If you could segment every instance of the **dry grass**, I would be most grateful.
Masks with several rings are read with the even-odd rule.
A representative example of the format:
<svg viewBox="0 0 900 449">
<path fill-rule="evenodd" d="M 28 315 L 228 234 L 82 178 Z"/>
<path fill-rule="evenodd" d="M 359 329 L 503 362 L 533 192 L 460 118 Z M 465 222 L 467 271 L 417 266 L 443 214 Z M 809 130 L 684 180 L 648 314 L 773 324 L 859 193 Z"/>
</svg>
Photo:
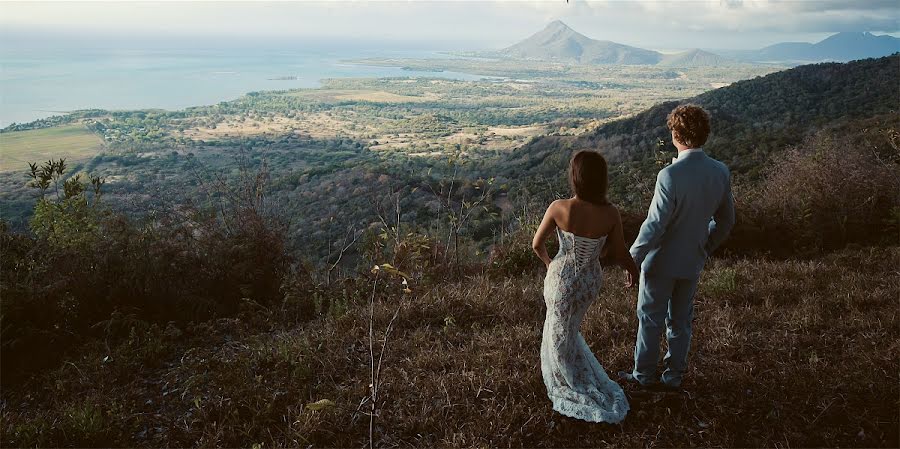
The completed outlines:
<svg viewBox="0 0 900 449">
<path fill-rule="evenodd" d="M 716 260 L 704 274 L 696 301 L 695 337 L 684 394 L 629 391 L 633 410 L 622 425 L 586 424 L 553 413 L 541 379 L 539 356 L 543 310 L 540 274 L 506 277 L 479 275 L 457 282 L 413 286 L 415 294 L 402 296 L 394 284 L 379 293 L 376 311 L 377 339 L 398 307 L 399 317 L 388 344 L 375 437 L 377 446 L 458 447 L 739 446 L 897 446 L 900 329 L 898 248 L 846 250 L 809 261 Z M 111 363 L 103 363 L 102 343 L 86 349 L 82 357 L 14 392 L 4 391 L 3 442 L 7 445 L 89 444 L 160 446 L 325 446 L 358 447 L 368 442 L 368 419 L 356 411 L 369 382 L 365 280 L 335 287 L 323 317 L 297 327 L 278 320 L 276 311 L 248 310 L 237 319 L 224 319 L 187 329 L 148 330 L 146 342 L 114 349 Z M 605 288 L 585 319 L 582 334 L 610 373 L 630 368 L 635 326 L 633 290 L 624 290 L 619 270 L 608 269 Z M 305 404 L 329 398 L 335 406 L 316 411 L 305 408 Z M 94 410 L 102 425 L 90 425 Z"/>
<path fill-rule="evenodd" d="M 269 118 L 252 119 L 235 116 L 231 116 L 212 127 L 203 127 L 187 128 L 181 133 L 184 137 L 196 140 L 213 140 L 225 137 L 240 137 L 294 133 L 318 139 L 326 139 L 344 136 L 358 138 L 378 131 L 375 127 L 364 126 L 354 122 L 352 113 L 345 116 L 323 112 L 314 113 L 298 113 L 296 118 L 277 116 Z"/>
<path fill-rule="evenodd" d="M 333 98 L 340 101 L 362 101 L 376 103 L 415 103 L 435 101 L 442 99 L 439 95 L 429 92 L 422 96 L 401 95 L 383 91 L 349 91 L 348 93 L 336 94 Z"/>
<path fill-rule="evenodd" d="M 83 161 L 93 157 L 103 145 L 102 139 L 79 123 L 62 126 L 33 130 L 10 132 L 0 134 L 0 172 L 18 170 L 27 166 L 27 162 L 44 161 L 51 159 L 65 158 L 69 162 Z"/>
<path fill-rule="evenodd" d="M 186 137 L 195 140 L 211 140 L 224 137 L 235 137 L 282 133 L 288 130 L 290 123 L 276 120 L 247 120 L 242 122 L 236 121 L 227 121 L 217 124 L 215 128 L 209 127 L 200 127 L 192 129 L 186 129 L 183 134 Z"/>
<path fill-rule="evenodd" d="M 536 136 L 546 134 L 547 130 L 545 126 L 525 126 L 521 127 L 488 127 L 488 134 L 492 133 L 501 136 L 515 137 L 518 136 Z"/>
</svg>

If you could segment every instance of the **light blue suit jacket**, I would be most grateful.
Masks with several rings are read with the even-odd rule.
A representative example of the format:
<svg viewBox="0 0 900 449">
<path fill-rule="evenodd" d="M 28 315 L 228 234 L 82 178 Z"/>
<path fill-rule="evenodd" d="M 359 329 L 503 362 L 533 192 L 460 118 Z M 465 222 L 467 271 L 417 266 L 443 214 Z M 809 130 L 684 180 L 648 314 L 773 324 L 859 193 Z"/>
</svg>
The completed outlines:
<svg viewBox="0 0 900 449">
<path fill-rule="evenodd" d="M 703 151 L 687 153 L 658 173 L 655 191 L 647 216 L 630 251 L 636 263 L 648 274 L 684 279 L 698 278 L 707 258 L 725 239 L 733 227 L 735 220 L 734 206 L 730 183 L 730 172 L 724 164 L 707 156 Z"/>
</svg>

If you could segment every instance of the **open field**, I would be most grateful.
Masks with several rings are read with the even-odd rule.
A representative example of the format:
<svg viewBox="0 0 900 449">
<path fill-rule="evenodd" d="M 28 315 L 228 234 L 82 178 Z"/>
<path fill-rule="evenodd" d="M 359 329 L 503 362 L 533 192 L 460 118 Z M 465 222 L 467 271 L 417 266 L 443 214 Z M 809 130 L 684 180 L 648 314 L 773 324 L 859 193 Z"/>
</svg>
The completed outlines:
<svg viewBox="0 0 900 449">
<path fill-rule="evenodd" d="M 94 156 L 103 144 L 102 139 L 79 123 L 56 127 L 24 131 L 8 132 L 0 134 L 0 172 L 19 171 L 27 167 L 27 163 L 45 161 L 52 158 L 64 158 L 71 162 L 87 160 Z"/>
<path fill-rule="evenodd" d="M 336 100 L 355 101 L 361 101 L 377 103 L 401 103 L 414 102 L 414 103 L 431 101 L 439 99 L 437 95 L 430 93 L 423 96 L 398 95 L 393 93 L 381 91 L 360 91 L 358 92 L 350 92 L 343 94 L 335 95 Z"/>
<path fill-rule="evenodd" d="M 256 120 L 250 119 L 235 118 L 218 123 L 210 127 L 199 127 L 184 129 L 183 136 L 193 140 L 211 140 L 225 138 L 271 134 L 276 134 L 290 132 L 293 126 L 299 125 L 299 122 L 281 117 Z"/>
</svg>

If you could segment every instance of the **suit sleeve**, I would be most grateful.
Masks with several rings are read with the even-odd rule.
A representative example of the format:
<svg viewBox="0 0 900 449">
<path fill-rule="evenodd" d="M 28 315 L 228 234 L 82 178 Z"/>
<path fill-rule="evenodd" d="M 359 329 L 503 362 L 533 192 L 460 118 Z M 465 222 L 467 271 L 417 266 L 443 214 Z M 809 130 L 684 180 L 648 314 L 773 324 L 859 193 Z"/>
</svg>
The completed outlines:
<svg viewBox="0 0 900 449">
<path fill-rule="evenodd" d="M 709 224 L 709 234 L 705 248 L 706 254 L 711 254 L 727 237 L 731 231 L 735 223 L 735 216 L 734 201 L 731 186 L 731 180 L 730 173 L 726 172 L 727 178 L 724 194 L 716 211 L 712 219 Z"/>
<path fill-rule="evenodd" d="M 657 179 L 653 198 L 646 218 L 641 227 L 637 238 L 630 249 L 630 253 L 636 264 L 640 266 L 649 252 L 660 245 L 663 236 L 675 210 L 675 204 L 674 185 L 668 173 L 665 169 L 659 172 Z"/>
</svg>

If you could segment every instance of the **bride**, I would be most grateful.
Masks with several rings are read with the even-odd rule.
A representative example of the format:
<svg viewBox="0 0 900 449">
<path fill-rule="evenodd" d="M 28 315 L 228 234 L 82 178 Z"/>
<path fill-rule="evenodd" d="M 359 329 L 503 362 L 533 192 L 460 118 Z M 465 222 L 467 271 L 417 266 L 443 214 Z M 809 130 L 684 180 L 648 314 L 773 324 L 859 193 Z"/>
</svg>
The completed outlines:
<svg viewBox="0 0 900 449">
<path fill-rule="evenodd" d="M 617 209 L 607 201 L 607 163 L 601 154 L 591 151 L 578 151 L 570 161 L 569 178 L 574 197 L 554 201 L 548 208 L 531 244 L 534 250 L 547 267 L 543 293 L 547 309 L 541 348 L 541 363 L 543 379 L 554 409 L 564 415 L 591 422 L 617 423 L 623 420 L 630 407 L 621 387 L 611 380 L 589 348 L 579 330 L 581 323 L 590 304 L 597 298 L 602 282 L 602 271 L 599 261 L 601 251 L 611 253 L 618 265 L 626 269 L 627 287 L 633 287 L 640 273 L 625 246 L 620 215 Z M 559 242 L 559 251 L 551 261 L 545 246 L 546 240 L 555 229 Z"/>
</svg>

